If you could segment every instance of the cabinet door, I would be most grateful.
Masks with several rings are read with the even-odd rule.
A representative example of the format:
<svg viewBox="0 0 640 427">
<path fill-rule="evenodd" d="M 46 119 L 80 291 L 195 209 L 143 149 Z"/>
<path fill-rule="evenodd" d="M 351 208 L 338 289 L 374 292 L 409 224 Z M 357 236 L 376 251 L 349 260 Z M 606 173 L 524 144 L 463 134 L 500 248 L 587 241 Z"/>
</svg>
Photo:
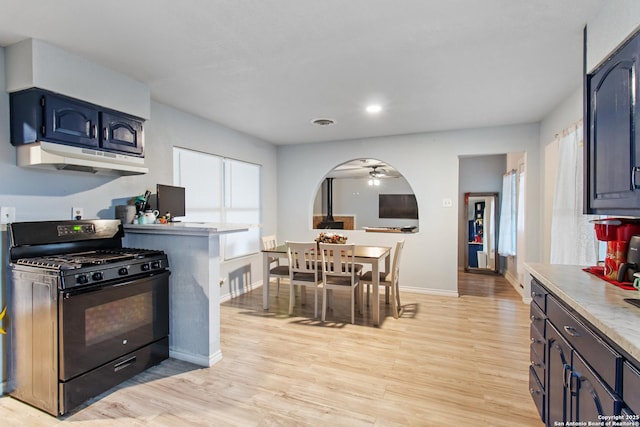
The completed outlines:
<svg viewBox="0 0 640 427">
<path fill-rule="evenodd" d="M 42 96 L 42 106 L 44 110 L 42 133 L 45 139 L 66 144 L 98 148 L 99 144 L 97 133 L 98 119 L 98 111 L 90 105 L 75 101 L 67 98 L 49 94 Z"/>
<path fill-rule="evenodd" d="M 628 361 L 623 364 L 622 387 L 624 402 L 635 414 L 640 414 L 640 372 L 633 366 Z"/>
<path fill-rule="evenodd" d="M 587 76 L 587 103 L 586 107 L 588 144 L 587 181 L 588 212 L 593 213 L 623 213 L 627 210 L 640 211 L 640 177 L 638 173 L 640 162 L 638 140 L 635 127 L 640 123 L 638 117 L 640 109 L 636 105 L 636 91 L 638 87 L 638 74 L 640 38 L 635 37 L 592 75 Z"/>
<path fill-rule="evenodd" d="M 562 337 L 551 323 L 547 322 L 546 333 L 547 331 L 548 365 L 546 390 L 547 406 L 547 425 L 559 425 L 555 423 L 566 423 L 570 417 L 570 396 L 568 386 L 571 373 L 571 347 Z"/>
<path fill-rule="evenodd" d="M 143 129 L 141 121 L 131 117 L 103 112 L 101 117 L 102 121 L 102 137 L 101 145 L 105 150 L 116 151 L 136 155 L 142 155 L 143 151 Z"/>
<path fill-rule="evenodd" d="M 570 387 L 571 393 L 574 397 L 574 401 L 572 407 L 572 421 L 579 421 L 599 423 L 603 419 L 599 417 L 607 415 L 610 416 L 619 415 L 622 404 L 621 400 L 614 395 L 594 373 L 587 365 L 579 354 L 574 352 L 573 359 L 571 382 Z"/>
</svg>

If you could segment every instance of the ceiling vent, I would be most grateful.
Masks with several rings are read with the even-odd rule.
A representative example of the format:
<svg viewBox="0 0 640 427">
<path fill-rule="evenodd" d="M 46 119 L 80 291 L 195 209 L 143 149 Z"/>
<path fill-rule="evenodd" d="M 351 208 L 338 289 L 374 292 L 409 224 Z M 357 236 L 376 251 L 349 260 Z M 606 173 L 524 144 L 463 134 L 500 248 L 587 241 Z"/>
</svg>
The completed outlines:
<svg viewBox="0 0 640 427">
<path fill-rule="evenodd" d="M 327 118 L 319 118 L 318 119 L 314 119 L 311 123 L 318 126 L 330 126 L 334 124 L 335 124 L 335 120 Z"/>
</svg>

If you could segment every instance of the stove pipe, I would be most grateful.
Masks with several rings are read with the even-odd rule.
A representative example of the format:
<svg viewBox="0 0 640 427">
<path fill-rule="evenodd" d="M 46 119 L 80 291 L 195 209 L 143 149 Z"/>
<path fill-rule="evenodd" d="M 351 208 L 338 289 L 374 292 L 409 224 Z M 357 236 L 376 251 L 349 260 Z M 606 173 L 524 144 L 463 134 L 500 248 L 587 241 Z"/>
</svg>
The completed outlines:
<svg viewBox="0 0 640 427">
<path fill-rule="evenodd" d="M 323 221 L 319 223 L 318 228 L 323 229 L 344 229 L 344 221 L 334 221 L 333 214 L 333 197 L 332 192 L 333 178 L 326 178 L 327 186 L 327 214 Z"/>
</svg>

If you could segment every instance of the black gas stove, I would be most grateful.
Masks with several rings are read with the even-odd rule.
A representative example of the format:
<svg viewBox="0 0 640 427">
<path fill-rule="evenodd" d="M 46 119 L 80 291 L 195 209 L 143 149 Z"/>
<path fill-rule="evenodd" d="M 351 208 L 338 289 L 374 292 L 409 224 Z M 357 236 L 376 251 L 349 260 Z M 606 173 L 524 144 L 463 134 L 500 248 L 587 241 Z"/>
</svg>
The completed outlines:
<svg viewBox="0 0 640 427">
<path fill-rule="evenodd" d="M 122 248 L 123 227 L 119 220 L 63 221 L 22 222 L 9 224 L 10 258 L 9 311 L 12 315 L 11 332 L 11 358 L 8 390 L 12 396 L 56 416 L 64 414 L 119 383 L 168 358 L 169 314 L 169 281 L 168 258 L 161 249 Z"/>
<path fill-rule="evenodd" d="M 12 224 L 10 228 L 11 238 L 11 262 L 25 271 L 32 269 L 60 276 L 59 289 L 68 289 L 80 286 L 93 285 L 124 279 L 151 272 L 168 268 L 167 256 L 162 250 L 156 250 L 121 247 L 121 239 L 124 234 L 120 221 L 116 220 L 64 221 L 29 222 Z"/>
</svg>

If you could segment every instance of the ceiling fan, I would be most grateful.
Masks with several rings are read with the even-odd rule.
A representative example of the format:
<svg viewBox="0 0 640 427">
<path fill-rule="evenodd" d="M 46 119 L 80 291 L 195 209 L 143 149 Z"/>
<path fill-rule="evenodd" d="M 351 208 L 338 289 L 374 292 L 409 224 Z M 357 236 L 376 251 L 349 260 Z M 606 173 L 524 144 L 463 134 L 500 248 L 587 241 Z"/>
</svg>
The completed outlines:
<svg viewBox="0 0 640 427">
<path fill-rule="evenodd" d="M 373 169 L 369 172 L 369 176 L 372 178 L 378 178 L 386 176 L 386 170 L 382 168 L 378 169 L 381 166 L 375 165 L 370 167 Z"/>
<path fill-rule="evenodd" d="M 386 177 L 386 170 L 381 168 L 379 170 L 377 169 L 381 166 L 375 165 L 370 167 L 373 169 L 369 172 L 369 174 L 368 185 L 372 186 L 376 186 L 380 185 L 380 181 L 379 178 L 384 177 Z"/>
</svg>

